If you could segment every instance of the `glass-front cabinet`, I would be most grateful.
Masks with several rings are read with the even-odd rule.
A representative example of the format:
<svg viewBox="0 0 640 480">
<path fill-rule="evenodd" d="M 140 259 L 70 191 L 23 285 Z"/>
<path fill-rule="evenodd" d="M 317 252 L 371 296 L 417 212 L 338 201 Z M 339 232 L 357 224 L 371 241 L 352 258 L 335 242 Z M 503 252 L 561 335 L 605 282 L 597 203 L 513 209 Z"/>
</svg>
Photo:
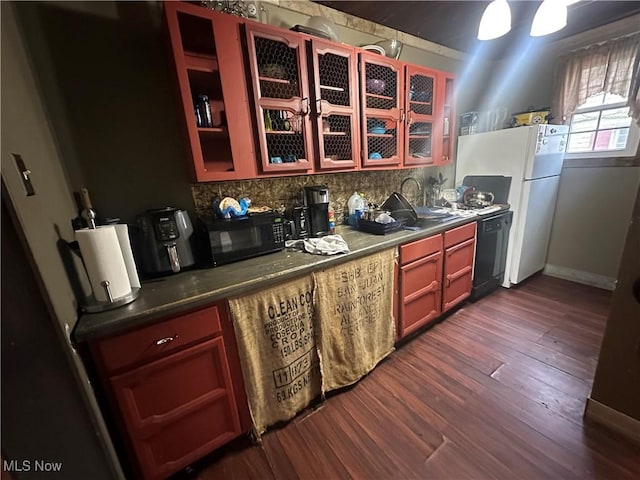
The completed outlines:
<svg viewBox="0 0 640 480">
<path fill-rule="evenodd" d="M 304 38 L 296 34 L 268 26 L 246 23 L 246 32 L 256 117 L 260 164 L 262 173 L 307 172 L 313 170 L 313 155 L 312 132 L 310 118 L 311 106 Z"/>
<path fill-rule="evenodd" d="M 438 75 L 436 71 L 413 65 L 407 65 L 405 79 L 405 100 L 406 110 L 404 152 L 404 165 L 411 166 L 429 165 L 434 163 L 434 138 L 437 138 L 434 129 L 436 114 L 436 104 L 438 97 Z"/>
<path fill-rule="evenodd" d="M 359 165 L 359 155 L 360 151 L 357 82 L 357 68 L 356 53 L 354 48 L 316 39 L 311 40 L 312 81 L 315 95 L 313 108 L 315 129 L 317 136 L 317 169 L 324 170 L 357 169 Z"/>
<path fill-rule="evenodd" d="M 403 148 L 404 119 L 403 108 L 403 64 L 395 60 L 372 53 L 366 52 L 360 54 L 360 80 L 362 112 L 361 128 L 362 132 L 362 167 L 377 168 L 386 168 L 400 165 Z"/>
</svg>

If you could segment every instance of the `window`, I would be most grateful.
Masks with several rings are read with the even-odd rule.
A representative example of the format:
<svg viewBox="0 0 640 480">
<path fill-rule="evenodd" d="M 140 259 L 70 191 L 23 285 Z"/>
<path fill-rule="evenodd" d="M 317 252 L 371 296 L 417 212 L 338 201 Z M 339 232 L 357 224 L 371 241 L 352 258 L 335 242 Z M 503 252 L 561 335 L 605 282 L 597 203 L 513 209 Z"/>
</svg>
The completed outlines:
<svg viewBox="0 0 640 480">
<path fill-rule="evenodd" d="M 640 31 L 632 34 L 570 52 L 566 56 L 559 57 L 556 64 L 552 102 L 552 111 L 559 122 L 569 125 L 570 129 L 565 158 L 565 166 L 640 165 L 640 159 L 637 155 L 640 133 L 637 121 L 640 114 L 640 100 L 637 95 L 640 82 Z M 630 109 L 634 117 L 629 115 Z"/>
<path fill-rule="evenodd" d="M 571 117 L 569 138 L 566 151 L 570 158 L 601 156 L 613 157 L 620 156 L 631 156 L 635 154 L 638 144 L 638 130 L 629 114 L 629 109 L 625 98 L 619 95 L 602 92 L 590 97 L 581 105 L 575 111 Z"/>
</svg>

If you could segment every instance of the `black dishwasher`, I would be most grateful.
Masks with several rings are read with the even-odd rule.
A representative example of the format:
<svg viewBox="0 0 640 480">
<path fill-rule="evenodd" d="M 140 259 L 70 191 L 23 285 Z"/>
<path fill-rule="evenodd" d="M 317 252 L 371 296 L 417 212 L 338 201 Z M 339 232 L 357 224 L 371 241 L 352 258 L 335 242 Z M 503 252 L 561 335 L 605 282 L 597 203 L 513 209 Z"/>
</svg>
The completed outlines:
<svg viewBox="0 0 640 480">
<path fill-rule="evenodd" d="M 506 211 L 477 220 L 477 238 L 473 285 L 470 299 L 474 301 L 498 288 L 503 282 L 505 270 L 509 233 L 513 215 L 513 211 Z"/>
</svg>

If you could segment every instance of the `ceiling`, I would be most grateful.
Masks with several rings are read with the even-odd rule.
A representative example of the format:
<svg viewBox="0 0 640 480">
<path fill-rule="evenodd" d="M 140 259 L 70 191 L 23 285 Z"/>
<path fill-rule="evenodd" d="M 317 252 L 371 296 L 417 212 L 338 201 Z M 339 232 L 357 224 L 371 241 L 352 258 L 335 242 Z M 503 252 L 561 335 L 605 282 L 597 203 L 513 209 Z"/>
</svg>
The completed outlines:
<svg viewBox="0 0 640 480">
<path fill-rule="evenodd" d="M 489 1 L 335 1 L 315 0 L 316 2 L 355 16 L 396 29 L 447 47 L 469 53 L 473 51 L 478 44 L 484 43 L 489 50 L 488 55 L 494 58 L 504 57 L 528 35 L 533 17 L 540 1 L 522 0 L 509 0 L 512 16 L 512 30 L 501 38 L 484 42 L 478 41 L 476 37 L 480 20 Z M 563 30 L 544 37 L 545 41 L 553 41 L 570 36 L 640 13 L 640 1 L 595 1 L 583 0 L 568 6 L 568 24 Z"/>
</svg>

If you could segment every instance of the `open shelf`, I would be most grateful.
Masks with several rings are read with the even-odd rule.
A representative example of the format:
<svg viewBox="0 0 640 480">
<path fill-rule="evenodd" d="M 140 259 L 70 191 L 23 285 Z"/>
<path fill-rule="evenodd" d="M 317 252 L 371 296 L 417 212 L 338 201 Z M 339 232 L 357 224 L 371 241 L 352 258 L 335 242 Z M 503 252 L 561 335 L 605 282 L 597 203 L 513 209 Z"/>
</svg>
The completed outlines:
<svg viewBox="0 0 640 480">
<path fill-rule="evenodd" d="M 425 135 L 417 134 L 415 135 L 411 134 L 409 135 L 410 139 L 425 139 L 430 138 L 430 135 Z"/>
<path fill-rule="evenodd" d="M 379 99 L 383 100 L 394 101 L 395 103 L 395 98 L 393 97 L 377 94 L 375 94 L 367 92 L 366 95 L 367 97 Z"/>
<path fill-rule="evenodd" d="M 202 134 L 222 134 L 227 132 L 227 131 L 226 127 L 214 127 L 212 128 L 198 127 L 198 132 Z"/>
<path fill-rule="evenodd" d="M 297 132 L 289 130 L 266 130 L 265 133 L 268 134 L 288 135 L 292 135 L 299 134 L 302 132 Z"/>
<path fill-rule="evenodd" d="M 295 83 L 293 83 L 289 80 L 263 76 L 259 76 L 261 95 L 263 97 L 281 99 L 288 99 L 299 96 L 299 86 Z"/>
<path fill-rule="evenodd" d="M 258 77 L 260 81 L 265 81 L 275 83 L 284 84 L 288 85 L 292 83 L 288 80 L 283 79 L 279 79 L 271 77 L 260 76 Z"/>
<path fill-rule="evenodd" d="M 384 138 L 392 138 L 396 135 L 392 134 L 383 134 L 367 133 L 367 137 Z"/>
<path fill-rule="evenodd" d="M 431 106 L 432 104 L 432 102 L 428 102 L 418 101 L 411 100 L 410 103 L 412 104 L 426 106 Z"/>
<path fill-rule="evenodd" d="M 345 90 L 345 89 L 341 87 L 337 87 L 324 85 L 320 85 L 320 88 L 326 90 L 334 91 L 339 92 L 344 92 Z"/>
<path fill-rule="evenodd" d="M 216 56 L 211 55 L 185 51 L 184 56 L 187 69 L 192 70 L 198 71 L 209 72 L 218 71 L 218 61 Z"/>
<path fill-rule="evenodd" d="M 345 132 L 322 132 L 322 135 L 329 136 L 345 136 L 348 134 Z"/>
</svg>

